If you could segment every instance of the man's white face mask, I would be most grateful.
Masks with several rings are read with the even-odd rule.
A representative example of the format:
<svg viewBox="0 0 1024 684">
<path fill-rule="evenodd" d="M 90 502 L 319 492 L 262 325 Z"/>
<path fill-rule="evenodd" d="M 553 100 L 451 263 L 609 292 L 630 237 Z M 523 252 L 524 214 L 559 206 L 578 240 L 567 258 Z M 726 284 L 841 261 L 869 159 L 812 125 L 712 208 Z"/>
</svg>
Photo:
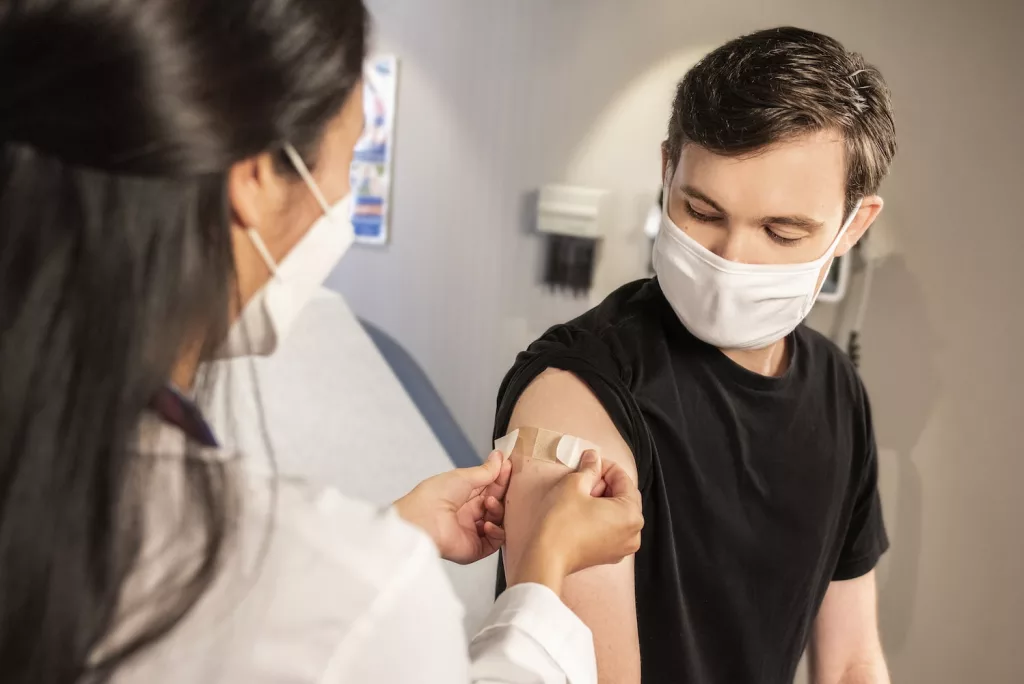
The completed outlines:
<svg viewBox="0 0 1024 684">
<path fill-rule="evenodd" d="M 818 280 L 822 269 L 832 257 L 860 207 L 859 201 L 824 254 L 814 261 L 796 264 L 746 264 L 729 261 L 708 250 L 673 223 L 668 214 L 670 176 L 665 183 L 661 222 L 654 248 L 653 263 L 663 293 L 681 321 L 694 336 L 720 349 L 760 349 L 780 340 L 796 328 L 809 313 L 820 291 Z"/>
<path fill-rule="evenodd" d="M 218 358 L 234 358 L 253 355 L 266 356 L 275 352 L 302 310 L 313 297 L 354 240 L 354 229 L 350 220 L 351 192 L 332 206 L 326 200 L 302 159 L 291 144 L 285 144 L 285 152 L 321 207 L 324 213 L 279 264 L 275 263 L 259 234 L 251 227 L 246 233 L 270 270 L 271 278 L 244 307 L 239 319 L 234 322 L 225 341 L 218 354 Z"/>
</svg>

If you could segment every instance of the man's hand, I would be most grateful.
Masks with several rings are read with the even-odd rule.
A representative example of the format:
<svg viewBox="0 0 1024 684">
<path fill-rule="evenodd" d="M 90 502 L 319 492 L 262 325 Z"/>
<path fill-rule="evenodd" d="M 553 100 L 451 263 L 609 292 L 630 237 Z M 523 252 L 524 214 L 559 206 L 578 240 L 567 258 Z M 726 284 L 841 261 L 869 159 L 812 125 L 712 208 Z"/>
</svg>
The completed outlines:
<svg viewBox="0 0 1024 684">
<path fill-rule="evenodd" d="M 395 507 L 402 518 L 427 532 L 445 559 L 462 564 L 473 563 L 490 555 L 499 549 L 505 540 L 505 533 L 501 526 L 504 518 L 504 499 L 511 473 L 511 463 L 495 450 L 481 466 L 453 470 L 434 476 L 422 482 L 408 494 L 395 502 Z"/>
</svg>

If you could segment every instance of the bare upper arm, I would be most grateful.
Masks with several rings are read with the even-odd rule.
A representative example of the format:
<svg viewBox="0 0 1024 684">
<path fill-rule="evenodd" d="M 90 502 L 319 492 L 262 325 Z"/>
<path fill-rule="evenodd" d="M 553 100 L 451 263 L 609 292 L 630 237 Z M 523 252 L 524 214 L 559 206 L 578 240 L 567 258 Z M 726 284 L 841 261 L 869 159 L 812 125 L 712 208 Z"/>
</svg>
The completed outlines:
<svg viewBox="0 0 1024 684">
<path fill-rule="evenodd" d="M 640 664 L 635 597 L 633 556 L 616 565 L 595 567 L 572 575 L 565 582 L 563 596 L 565 602 L 593 631 L 601 684 L 638 684 L 640 680 Z M 637 470 L 632 453 L 598 399 L 580 379 L 566 371 L 549 369 L 536 378 L 519 398 L 510 420 L 509 431 L 521 427 L 538 427 L 583 438 L 599 446 L 601 458 L 614 460 L 637 482 Z M 564 466 L 542 461 L 532 461 L 514 472 L 506 500 L 505 528 L 506 532 L 505 562 L 511 573 L 526 541 L 517 511 L 529 509 L 565 472 Z"/>
<path fill-rule="evenodd" d="M 838 684 L 846 682 L 868 682 L 881 684 L 889 682 L 878 631 L 876 573 L 872 571 L 855 579 L 831 582 L 814 624 L 810 646 L 810 659 L 812 679 L 816 684 Z"/>
</svg>

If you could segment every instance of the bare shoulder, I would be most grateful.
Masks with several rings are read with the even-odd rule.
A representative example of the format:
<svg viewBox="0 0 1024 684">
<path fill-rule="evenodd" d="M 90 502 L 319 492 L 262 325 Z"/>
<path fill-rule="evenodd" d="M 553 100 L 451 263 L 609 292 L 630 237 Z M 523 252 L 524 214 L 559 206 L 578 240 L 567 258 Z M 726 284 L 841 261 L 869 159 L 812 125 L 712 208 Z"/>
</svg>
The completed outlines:
<svg viewBox="0 0 1024 684">
<path fill-rule="evenodd" d="M 600 401 L 588 386 L 573 373 L 556 369 L 547 369 L 536 378 L 521 395 L 512 414 L 509 425 L 509 431 L 522 427 L 535 427 L 580 437 L 599 446 L 602 459 L 610 459 L 622 466 L 637 481 L 637 470 L 633 454 Z"/>
</svg>

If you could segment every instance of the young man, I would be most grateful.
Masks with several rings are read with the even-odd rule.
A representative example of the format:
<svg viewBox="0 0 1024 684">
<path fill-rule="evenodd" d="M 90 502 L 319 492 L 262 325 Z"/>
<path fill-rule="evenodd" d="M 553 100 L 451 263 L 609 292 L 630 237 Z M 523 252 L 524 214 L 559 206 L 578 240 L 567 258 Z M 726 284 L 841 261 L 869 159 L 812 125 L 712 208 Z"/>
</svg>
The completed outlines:
<svg viewBox="0 0 1024 684">
<path fill-rule="evenodd" d="M 810 646 L 813 680 L 819 684 L 888 683 L 877 627 L 874 565 L 888 546 L 877 490 L 877 455 L 866 392 L 848 358 L 825 338 L 801 325 L 834 258 L 848 253 L 883 209 L 877 191 L 896 150 L 889 93 L 879 72 L 830 37 L 794 28 L 779 28 L 741 37 L 715 50 L 688 72 L 678 87 L 663 153 L 664 212 L 653 256 L 657 279 L 628 284 L 579 319 L 552 329 L 520 356 L 501 387 L 494 435 L 527 425 L 582 437 L 601 446 L 601 456 L 626 466 L 643 490 L 646 525 L 636 558 L 573 575 L 565 586 L 566 601 L 593 628 L 602 683 L 687 684 L 790 684 L 805 646 Z M 512 566 L 527 534 L 519 515 L 560 473 L 543 462 L 518 463 L 507 499 L 505 563 Z"/>
</svg>

